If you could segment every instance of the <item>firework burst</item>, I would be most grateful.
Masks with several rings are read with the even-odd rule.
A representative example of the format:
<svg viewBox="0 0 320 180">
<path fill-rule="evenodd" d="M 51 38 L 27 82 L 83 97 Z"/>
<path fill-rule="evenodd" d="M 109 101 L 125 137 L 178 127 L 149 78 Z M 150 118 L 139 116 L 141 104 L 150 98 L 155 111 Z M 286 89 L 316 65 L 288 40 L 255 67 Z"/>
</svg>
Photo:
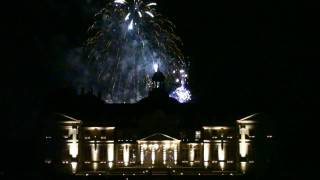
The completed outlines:
<svg viewBox="0 0 320 180">
<path fill-rule="evenodd" d="M 100 89 L 104 89 L 105 93 L 105 98 L 108 102 L 117 103 L 134 103 L 146 96 L 148 92 L 148 86 L 151 77 L 154 71 L 154 64 L 157 64 L 157 69 L 167 75 L 167 79 L 169 90 L 173 90 L 180 85 L 182 80 L 186 83 L 187 71 L 188 67 L 184 60 L 184 57 L 180 49 L 182 43 L 179 37 L 175 35 L 174 31 L 175 27 L 170 21 L 159 14 L 156 10 L 157 3 L 152 1 L 144 0 L 115 0 L 108 3 L 101 11 L 96 14 L 96 21 L 89 29 L 90 39 L 89 37 L 85 49 L 85 53 L 93 70 L 98 75 L 95 79 L 95 86 Z M 183 71 L 186 73 L 172 73 Z M 175 82 L 179 78 L 179 83 Z"/>
</svg>

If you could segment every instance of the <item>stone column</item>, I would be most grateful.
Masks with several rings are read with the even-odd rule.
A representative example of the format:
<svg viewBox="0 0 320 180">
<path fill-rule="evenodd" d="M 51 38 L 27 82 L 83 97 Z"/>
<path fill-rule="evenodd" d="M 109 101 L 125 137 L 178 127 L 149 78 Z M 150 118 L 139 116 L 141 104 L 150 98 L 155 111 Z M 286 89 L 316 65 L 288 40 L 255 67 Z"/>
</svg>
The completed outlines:
<svg viewBox="0 0 320 180">
<path fill-rule="evenodd" d="M 204 166 L 207 167 L 209 166 L 210 150 L 210 143 L 206 143 L 208 142 L 204 143 L 204 149 L 203 152 L 204 150 L 203 155 Z"/>
<path fill-rule="evenodd" d="M 176 144 L 174 147 L 174 164 L 176 165 L 177 164 L 178 156 L 178 148 Z"/>
<path fill-rule="evenodd" d="M 129 165 L 130 155 L 130 149 L 129 144 L 124 144 L 123 147 L 123 158 L 124 166 L 128 166 Z"/>
<path fill-rule="evenodd" d="M 140 162 L 142 166 L 144 163 L 144 147 L 142 144 L 140 147 Z"/>
</svg>

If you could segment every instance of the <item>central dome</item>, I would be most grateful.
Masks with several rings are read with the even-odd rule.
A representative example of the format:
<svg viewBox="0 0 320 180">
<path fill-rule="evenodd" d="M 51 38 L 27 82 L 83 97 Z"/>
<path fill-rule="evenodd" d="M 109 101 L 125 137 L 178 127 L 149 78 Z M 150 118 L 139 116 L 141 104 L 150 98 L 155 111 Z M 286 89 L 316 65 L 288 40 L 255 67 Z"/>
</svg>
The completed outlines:
<svg viewBox="0 0 320 180">
<path fill-rule="evenodd" d="M 163 73 L 159 71 L 157 71 L 157 73 L 156 71 L 152 77 L 152 81 L 157 82 L 163 82 L 165 79 L 165 77 Z"/>
</svg>

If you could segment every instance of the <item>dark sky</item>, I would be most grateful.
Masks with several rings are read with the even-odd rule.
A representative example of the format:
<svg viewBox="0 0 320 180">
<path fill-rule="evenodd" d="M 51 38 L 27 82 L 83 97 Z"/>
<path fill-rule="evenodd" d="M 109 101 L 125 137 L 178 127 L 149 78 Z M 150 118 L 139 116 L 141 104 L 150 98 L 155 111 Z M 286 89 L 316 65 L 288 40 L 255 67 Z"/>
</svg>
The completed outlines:
<svg viewBox="0 0 320 180">
<path fill-rule="evenodd" d="M 319 9 L 318 5 L 305 2 L 286 1 L 282 2 L 258 1 L 189 1 L 175 0 L 165 1 L 158 1 L 160 11 L 176 24 L 178 34 L 184 42 L 184 52 L 191 62 L 190 79 L 190 85 L 196 100 L 202 103 L 210 103 L 227 108 L 234 108 L 243 107 L 260 109 L 284 105 L 303 105 L 306 98 L 312 99 L 314 85 L 316 78 L 316 70 L 314 63 L 318 60 L 319 38 L 316 13 Z M 92 15 L 95 7 L 101 7 L 102 0 L 43 0 L 41 1 L 26 1 L 12 5 L 12 13 L 8 13 L 10 26 L 15 30 L 8 32 L 10 39 L 8 44 L 11 56 L 5 62 L 4 71 L 8 80 L 9 91 L 20 89 L 16 93 L 20 94 L 24 92 L 28 96 L 45 95 L 47 91 L 64 85 L 62 69 L 64 63 L 63 58 L 67 50 L 81 46 L 87 36 L 86 30 L 93 21 Z"/>
</svg>

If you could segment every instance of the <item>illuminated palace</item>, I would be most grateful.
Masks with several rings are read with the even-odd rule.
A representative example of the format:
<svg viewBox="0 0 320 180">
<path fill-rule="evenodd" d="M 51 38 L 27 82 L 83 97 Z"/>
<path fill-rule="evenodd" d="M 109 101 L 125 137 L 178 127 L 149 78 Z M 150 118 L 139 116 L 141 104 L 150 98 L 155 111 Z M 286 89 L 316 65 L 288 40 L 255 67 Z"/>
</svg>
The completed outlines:
<svg viewBox="0 0 320 180">
<path fill-rule="evenodd" d="M 272 139 L 271 132 L 260 127 L 263 125 L 255 119 L 259 114 L 250 115 L 227 121 L 221 121 L 214 119 L 201 120 L 209 116 L 194 105 L 180 104 L 171 98 L 161 89 L 164 78 L 154 78 L 154 83 L 158 85 L 151 91 L 149 96 L 136 104 L 130 105 L 113 105 L 101 104 L 101 106 L 94 106 L 95 112 L 89 113 L 83 111 L 88 108 L 79 109 L 83 113 L 51 113 L 49 119 L 52 123 L 45 133 L 45 138 L 47 151 L 45 161 L 48 167 L 60 172 L 81 175 L 158 175 L 162 174 L 177 175 L 237 175 L 246 174 L 262 165 L 267 161 L 268 155 L 260 153 L 259 147 L 266 153 Z M 94 104 L 86 102 L 90 107 Z M 84 98 L 89 99 L 87 94 Z"/>
</svg>

